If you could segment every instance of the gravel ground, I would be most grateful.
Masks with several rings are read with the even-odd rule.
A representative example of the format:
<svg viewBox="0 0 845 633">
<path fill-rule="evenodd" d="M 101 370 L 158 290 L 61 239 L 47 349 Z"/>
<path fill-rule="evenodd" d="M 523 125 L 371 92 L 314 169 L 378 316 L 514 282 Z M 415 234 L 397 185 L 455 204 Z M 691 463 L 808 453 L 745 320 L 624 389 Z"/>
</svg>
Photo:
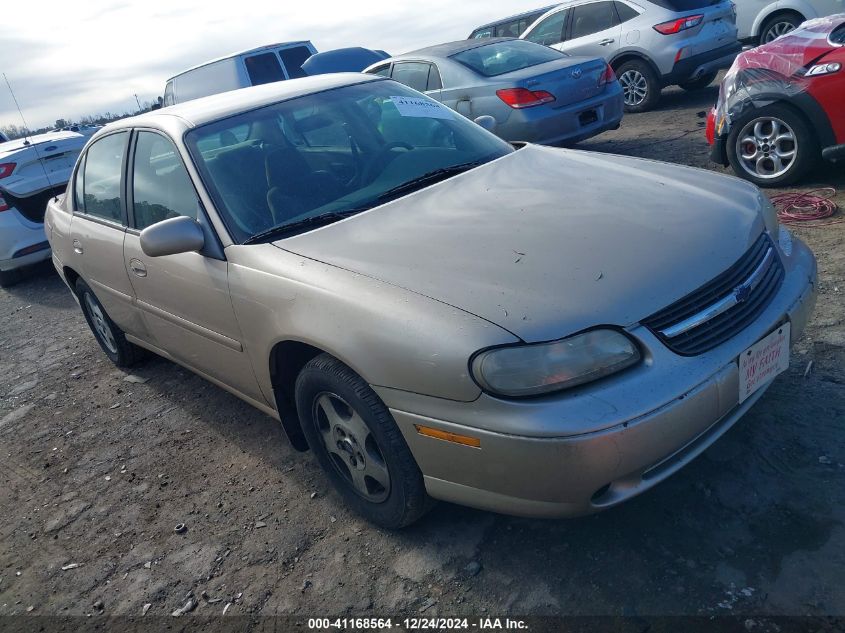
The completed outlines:
<svg viewBox="0 0 845 633">
<path fill-rule="evenodd" d="M 399 533 L 381 532 L 347 512 L 310 455 L 293 452 L 275 421 L 174 364 L 156 358 L 135 369 L 134 378 L 112 366 L 98 348 L 71 296 L 48 265 L 17 286 L 0 292 L 0 603 L 0 614 L 164 616 L 183 606 L 190 591 L 199 601 L 193 615 L 359 615 L 369 616 L 489 614 L 650 615 L 845 615 L 845 529 L 845 388 L 845 330 L 842 299 L 845 288 L 845 223 L 818 229 L 795 229 L 819 256 L 821 293 L 816 314 L 787 371 L 745 418 L 702 457 L 662 485 L 615 510 L 573 521 L 520 520 L 440 503 L 421 523 Z M 581 144 L 581 148 L 666 160 L 709 169 L 699 113 L 715 100 L 715 88 L 694 94 L 671 90 L 657 112 L 626 117 L 622 129 Z M 804 189 L 830 184 L 845 192 L 843 168 L 820 168 Z"/>
</svg>

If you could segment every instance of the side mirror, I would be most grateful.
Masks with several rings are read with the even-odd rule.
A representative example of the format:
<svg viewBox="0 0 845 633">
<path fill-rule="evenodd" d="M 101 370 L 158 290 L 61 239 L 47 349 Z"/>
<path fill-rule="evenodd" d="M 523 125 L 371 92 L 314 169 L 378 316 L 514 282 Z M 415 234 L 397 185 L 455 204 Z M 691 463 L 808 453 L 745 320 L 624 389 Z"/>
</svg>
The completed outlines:
<svg viewBox="0 0 845 633">
<path fill-rule="evenodd" d="M 474 119 L 474 122 L 483 128 L 491 133 L 495 131 L 497 124 L 496 119 L 489 115 L 483 115 Z"/>
<path fill-rule="evenodd" d="M 205 241 L 203 230 L 199 223 L 192 218 L 186 216 L 174 217 L 154 224 L 142 230 L 140 234 L 140 243 L 142 251 L 148 256 L 155 257 L 198 251 L 203 248 Z"/>
</svg>

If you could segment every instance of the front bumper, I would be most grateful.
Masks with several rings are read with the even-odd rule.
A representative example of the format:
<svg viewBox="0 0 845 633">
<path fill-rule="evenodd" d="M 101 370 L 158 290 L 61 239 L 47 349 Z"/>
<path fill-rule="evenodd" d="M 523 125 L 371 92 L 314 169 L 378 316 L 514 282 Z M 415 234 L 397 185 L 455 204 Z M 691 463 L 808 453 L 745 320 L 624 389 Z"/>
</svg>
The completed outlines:
<svg viewBox="0 0 845 633">
<path fill-rule="evenodd" d="M 37 263 L 50 258 L 50 250 L 44 230 L 44 225 L 30 221 L 13 207 L 5 211 L 0 212 L 0 271 L 8 271 Z"/>
<path fill-rule="evenodd" d="M 628 331 L 640 341 L 646 351 L 643 365 L 609 380 L 553 397 L 525 401 L 506 401 L 483 395 L 473 403 L 458 403 L 382 388 L 375 388 L 390 409 L 424 475 L 427 490 L 432 497 L 482 509 L 517 515 L 550 517 L 575 516 L 609 508 L 647 490 L 683 467 L 718 439 L 763 395 L 764 387 L 740 405 L 737 356 L 787 318 L 791 321 L 793 341 L 802 334 L 816 301 L 816 266 L 814 256 L 795 238 L 792 255 L 784 260 L 787 273 L 779 292 L 757 321 L 720 347 L 690 359 L 671 354 L 645 327 L 635 326 Z M 468 447 L 418 434 L 415 424 L 480 438 L 480 448 Z"/>
<path fill-rule="evenodd" d="M 618 128 L 624 115 L 624 98 L 619 83 L 615 80 L 599 95 L 590 99 L 556 108 L 547 105 L 513 111 L 506 122 L 496 130 L 497 135 L 508 141 L 522 141 L 546 145 L 570 144 L 593 137 L 605 131 Z"/>
<path fill-rule="evenodd" d="M 693 81 L 707 74 L 729 68 L 742 49 L 742 45 L 738 41 L 734 43 L 684 59 L 676 62 L 671 72 L 663 77 L 664 84 L 669 85 Z"/>
</svg>

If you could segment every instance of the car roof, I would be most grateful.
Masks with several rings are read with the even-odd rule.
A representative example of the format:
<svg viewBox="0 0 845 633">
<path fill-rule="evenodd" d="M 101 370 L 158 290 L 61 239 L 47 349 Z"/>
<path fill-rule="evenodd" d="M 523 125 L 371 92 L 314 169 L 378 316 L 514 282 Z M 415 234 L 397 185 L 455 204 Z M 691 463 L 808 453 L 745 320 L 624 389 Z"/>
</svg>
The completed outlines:
<svg viewBox="0 0 845 633">
<path fill-rule="evenodd" d="M 396 59 L 412 57 L 434 57 L 447 58 L 459 53 L 495 43 L 507 41 L 512 41 L 518 38 L 506 37 L 498 38 L 485 38 L 466 40 L 460 40 L 436 45 L 409 52 L 392 58 Z"/>
<path fill-rule="evenodd" d="M 119 129 L 148 126 L 157 127 L 170 127 L 174 119 L 181 121 L 181 127 L 188 129 L 202 125 L 247 111 L 290 99 L 341 87 L 386 79 L 382 77 L 357 73 L 335 73 L 323 75 L 313 76 L 276 82 L 224 92 L 188 101 L 109 124 L 98 135 Z"/>
<path fill-rule="evenodd" d="M 310 41 L 306 40 L 304 41 L 292 41 L 269 44 L 244 50 L 215 58 L 201 63 L 179 72 L 167 79 L 168 82 L 175 78 L 192 71 L 214 63 L 228 59 L 272 49 L 283 46 L 304 45 L 306 46 L 310 44 Z"/>
<path fill-rule="evenodd" d="M 526 11 L 493 21 L 477 27 L 472 31 L 474 32 L 483 29 L 495 26 L 522 18 L 537 13 L 545 13 L 561 4 L 559 2 L 545 7 L 544 7 Z"/>
</svg>

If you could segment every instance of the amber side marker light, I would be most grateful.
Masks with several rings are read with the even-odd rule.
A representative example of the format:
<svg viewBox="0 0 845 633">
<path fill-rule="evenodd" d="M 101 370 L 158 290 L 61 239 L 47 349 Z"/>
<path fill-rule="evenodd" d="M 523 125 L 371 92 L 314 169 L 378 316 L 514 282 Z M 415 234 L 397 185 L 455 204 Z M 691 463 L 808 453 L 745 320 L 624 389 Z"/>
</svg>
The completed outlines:
<svg viewBox="0 0 845 633">
<path fill-rule="evenodd" d="M 421 435 L 454 443 L 471 447 L 480 448 L 480 439 L 472 437 L 457 434 L 430 427 L 419 425 L 415 425 L 417 432 Z"/>
</svg>

